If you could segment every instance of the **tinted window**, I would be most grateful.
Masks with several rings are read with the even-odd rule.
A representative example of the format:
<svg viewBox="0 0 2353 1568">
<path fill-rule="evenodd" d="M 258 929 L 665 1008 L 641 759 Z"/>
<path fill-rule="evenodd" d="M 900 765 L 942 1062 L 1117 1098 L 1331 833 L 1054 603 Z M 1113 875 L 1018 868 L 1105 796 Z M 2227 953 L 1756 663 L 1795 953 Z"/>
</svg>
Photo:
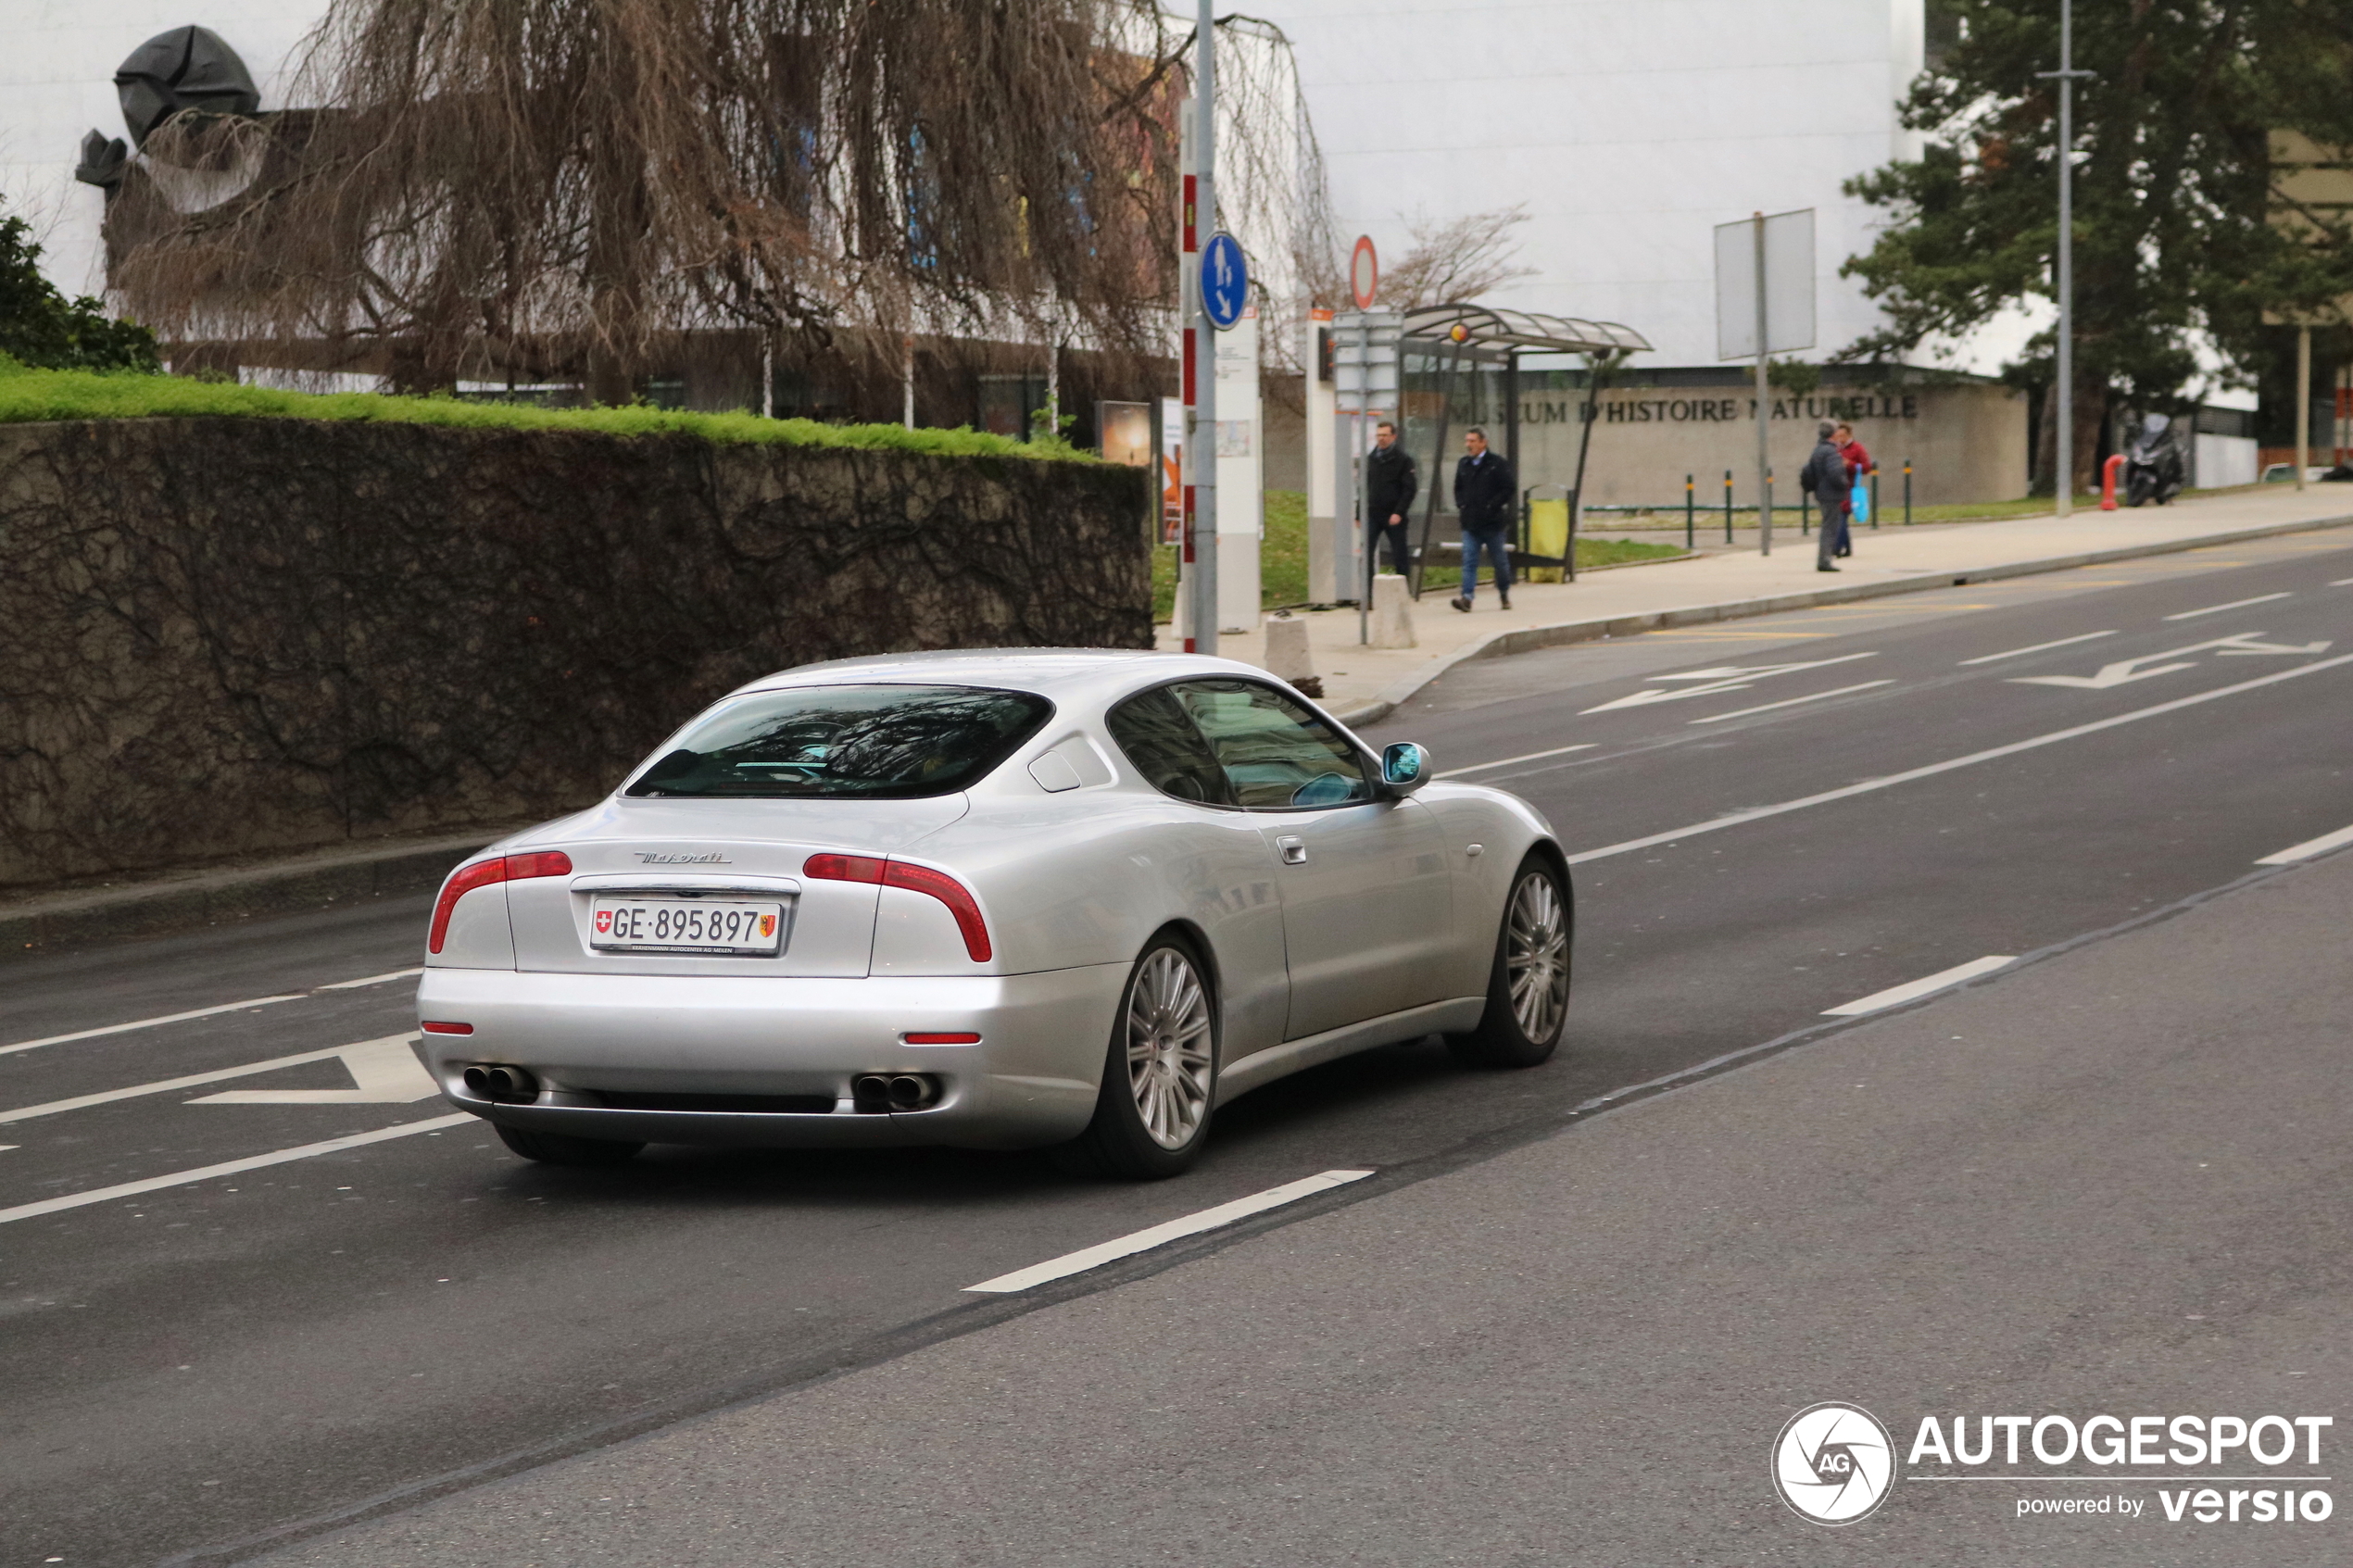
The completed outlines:
<svg viewBox="0 0 2353 1568">
<path fill-rule="evenodd" d="M 1321 719 L 1270 688 L 1239 679 L 1186 682 L 1171 689 L 1220 764 L 1240 805 L 1255 809 L 1333 806 L 1372 798 L 1363 760 L 1355 746 Z"/>
<path fill-rule="evenodd" d="M 1106 725 L 1129 761 L 1154 787 L 1178 799 L 1220 806 L 1236 805 L 1226 778 L 1203 739 L 1169 691 L 1164 688 L 1141 694 L 1109 712 Z"/>
<path fill-rule="evenodd" d="M 984 776 L 1040 726 L 1052 711 L 1052 704 L 1034 694 L 959 686 L 873 684 L 822 686 L 758 693 L 723 705 L 691 725 L 671 750 L 645 771 L 625 791 L 635 797 L 905 798 L 950 793 Z"/>
</svg>

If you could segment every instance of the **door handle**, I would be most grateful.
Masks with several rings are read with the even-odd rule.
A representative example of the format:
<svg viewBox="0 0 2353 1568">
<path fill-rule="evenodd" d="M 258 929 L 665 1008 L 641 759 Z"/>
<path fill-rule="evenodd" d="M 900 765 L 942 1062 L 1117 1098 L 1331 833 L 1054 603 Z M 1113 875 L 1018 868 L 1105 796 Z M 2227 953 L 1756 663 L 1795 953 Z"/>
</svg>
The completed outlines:
<svg viewBox="0 0 2353 1568">
<path fill-rule="evenodd" d="M 1297 865 L 1305 863 L 1307 859 L 1307 849 L 1302 838 L 1295 835 L 1281 835 L 1276 841 L 1283 864 Z"/>
</svg>

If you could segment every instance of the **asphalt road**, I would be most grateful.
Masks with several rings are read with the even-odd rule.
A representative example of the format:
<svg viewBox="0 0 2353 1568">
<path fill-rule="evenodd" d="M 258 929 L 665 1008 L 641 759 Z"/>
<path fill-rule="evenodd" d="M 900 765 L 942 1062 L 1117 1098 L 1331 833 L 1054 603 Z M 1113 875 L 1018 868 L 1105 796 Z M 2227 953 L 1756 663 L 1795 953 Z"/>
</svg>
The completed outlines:
<svg viewBox="0 0 2353 1568">
<path fill-rule="evenodd" d="M 2353 540 L 2321 534 L 1554 651 L 1464 668 L 1368 738 L 1424 740 L 1445 769 L 1520 792 L 1548 813 L 1578 857 L 1579 975 L 1567 1048 L 1535 1073 L 1468 1073 L 1430 1043 L 1338 1063 L 1250 1096 L 1222 1111 L 1212 1155 L 1184 1181 L 1136 1188 L 1072 1180 L 1041 1157 L 655 1152 L 617 1173 L 529 1168 L 467 1123 L 84 1206 L 21 1214 L 44 1201 L 443 1117 L 436 1101 L 360 1100 L 350 1066 L 330 1055 L 255 1074 L 126 1096 L 120 1092 L 393 1036 L 410 1025 L 405 978 L 416 960 L 423 901 L 306 914 L 184 938 L 15 961 L 1 970 L 0 1290 L 0 1562 L 132 1563 L 240 1556 L 845 1368 L 890 1364 L 913 1348 L 1030 1311 L 1030 1299 L 968 1297 L 970 1283 L 1320 1171 L 1371 1167 L 1383 1183 L 1499 1159 L 1636 1086 L 1830 1027 L 1825 1010 L 1986 957 L 2029 956 L 2126 924 L 2244 877 L 2260 857 L 2353 823 Z M 24 1042 L 267 997 L 263 1005 L 17 1050 Z M 334 1099 L 201 1104 L 215 1093 L 341 1090 Z M 1998 1258 L 1970 1261 L 2001 1289 Z"/>
</svg>

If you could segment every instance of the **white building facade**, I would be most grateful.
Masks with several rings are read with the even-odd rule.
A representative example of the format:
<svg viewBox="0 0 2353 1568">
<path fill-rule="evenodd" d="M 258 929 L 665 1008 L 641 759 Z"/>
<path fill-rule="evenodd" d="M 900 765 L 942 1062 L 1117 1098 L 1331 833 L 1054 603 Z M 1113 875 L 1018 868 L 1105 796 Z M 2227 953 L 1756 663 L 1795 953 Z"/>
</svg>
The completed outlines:
<svg viewBox="0 0 2353 1568">
<path fill-rule="evenodd" d="M 252 74 L 266 110 L 287 107 L 288 79 L 304 40 L 327 14 L 327 0 L 234 0 L 233 5 L 183 0 L 0 0 L 0 208 L 29 222 L 44 249 L 43 270 L 68 295 L 97 294 L 106 286 L 100 234 L 105 197 L 98 188 L 74 181 L 80 141 L 92 129 L 108 137 L 128 137 L 112 76 L 128 56 L 149 38 L 191 23 L 210 29 L 236 50 Z"/>
</svg>

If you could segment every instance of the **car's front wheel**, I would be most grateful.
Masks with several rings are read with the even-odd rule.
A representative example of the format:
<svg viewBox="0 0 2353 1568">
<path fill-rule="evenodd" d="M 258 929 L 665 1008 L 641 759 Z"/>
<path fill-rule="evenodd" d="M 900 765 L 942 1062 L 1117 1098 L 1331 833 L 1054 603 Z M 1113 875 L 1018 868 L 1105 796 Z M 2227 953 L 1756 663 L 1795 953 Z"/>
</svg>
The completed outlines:
<svg viewBox="0 0 2353 1568">
<path fill-rule="evenodd" d="M 1563 1032 L 1570 989 L 1570 958 L 1573 915 L 1566 877 L 1547 857 L 1530 853 L 1516 872 L 1506 903 L 1492 963 L 1486 1008 L 1475 1031 L 1449 1037 L 1449 1045 L 1461 1059 L 1481 1067 L 1533 1068 L 1552 1057 Z"/>
<path fill-rule="evenodd" d="M 1169 933 L 1155 939 L 1135 963 L 1112 1032 L 1095 1114 L 1077 1145 L 1097 1167 L 1114 1175 L 1139 1180 L 1166 1179 L 1189 1169 L 1205 1142 L 1214 1102 L 1218 1034 L 1214 990 L 1196 950 L 1182 937 Z"/>
<path fill-rule="evenodd" d="M 510 1150 L 527 1160 L 554 1165 L 576 1167 L 605 1167 L 620 1165 L 633 1160 L 646 1146 L 642 1143 L 583 1137 L 548 1132 L 519 1130 L 503 1124 L 495 1124 L 498 1136 Z"/>
</svg>

